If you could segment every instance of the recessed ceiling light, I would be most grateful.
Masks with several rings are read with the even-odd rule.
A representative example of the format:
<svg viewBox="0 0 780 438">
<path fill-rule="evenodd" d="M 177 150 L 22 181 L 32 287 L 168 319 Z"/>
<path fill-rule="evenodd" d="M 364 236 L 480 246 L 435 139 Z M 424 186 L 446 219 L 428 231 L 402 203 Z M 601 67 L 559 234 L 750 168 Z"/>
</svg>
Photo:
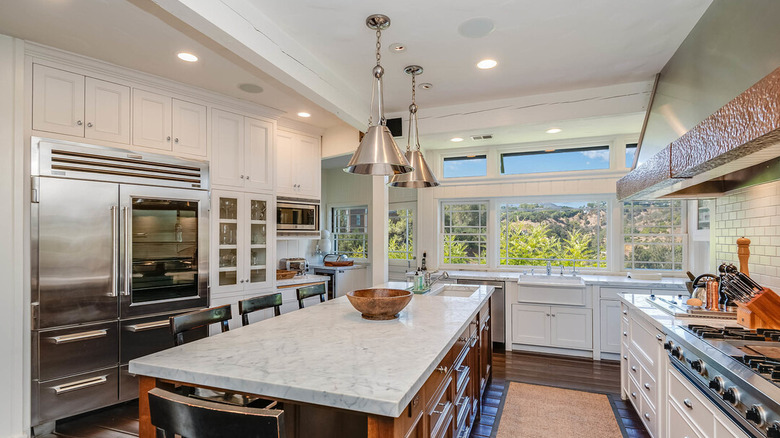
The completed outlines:
<svg viewBox="0 0 780 438">
<path fill-rule="evenodd" d="M 562 129 L 558 128 L 551 128 L 546 131 L 546 133 L 550 134 L 554 134 L 558 133 L 562 131 Z"/>
<path fill-rule="evenodd" d="M 198 57 L 196 55 L 186 52 L 181 52 L 177 54 L 178 58 L 184 61 L 190 62 L 194 62 L 198 61 Z"/>
<path fill-rule="evenodd" d="M 296 114 L 300 117 L 306 118 L 311 117 L 311 114 L 306 112 L 300 112 Z"/>
<path fill-rule="evenodd" d="M 238 88 L 245 92 L 255 94 L 263 92 L 263 88 L 261 86 L 254 84 L 248 83 L 238 84 Z"/>
<path fill-rule="evenodd" d="M 419 88 L 427 90 L 433 88 L 433 84 L 429 83 L 425 82 L 427 83 L 422 83 L 418 86 Z"/>
<path fill-rule="evenodd" d="M 451 142 L 461 142 L 465 139 L 459 137 L 455 137 L 450 139 Z"/>
<path fill-rule="evenodd" d="M 497 65 L 497 61 L 490 59 L 486 59 L 477 63 L 477 67 L 481 69 L 489 69 L 493 68 Z"/>
<path fill-rule="evenodd" d="M 389 46 L 389 49 L 391 52 L 398 53 L 406 51 L 406 47 L 404 44 L 400 43 L 394 43 Z"/>
</svg>

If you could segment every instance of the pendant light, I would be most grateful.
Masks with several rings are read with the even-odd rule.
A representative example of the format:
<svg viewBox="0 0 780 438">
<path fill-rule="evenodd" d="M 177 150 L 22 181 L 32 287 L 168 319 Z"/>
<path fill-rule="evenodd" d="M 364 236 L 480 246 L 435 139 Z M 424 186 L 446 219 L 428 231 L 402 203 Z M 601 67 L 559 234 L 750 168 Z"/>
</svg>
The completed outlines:
<svg viewBox="0 0 780 438">
<path fill-rule="evenodd" d="M 380 63 L 381 31 L 390 27 L 390 20 L 386 15 L 377 14 L 369 16 L 366 20 L 367 27 L 376 31 L 376 59 L 377 63 L 372 72 L 374 79 L 369 120 L 369 127 L 359 146 L 344 171 L 350 173 L 370 175 L 392 175 L 408 173 L 412 171 L 412 167 L 399 149 L 386 125 L 383 100 L 382 81 L 384 70 Z M 376 92 L 378 116 L 377 124 L 373 125 L 373 108 L 374 92 Z"/>
<path fill-rule="evenodd" d="M 412 76 L 412 102 L 409 108 L 409 128 L 407 138 L 407 146 L 405 155 L 407 159 L 413 167 L 413 171 L 405 174 L 394 175 L 388 185 L 393 187 L 416 188 L 437 187 L 439 183 L 427 164 L 420 149 L 418 129 L 417 111 L 418 109 L 415 101 L 416 75 L 422 74 L 423 68 L 416 65 L 410 65 L 405 68 L 404 72 Z M 412 142 L 412 138 L 416 149 L 411 148 Z"/>
</svg>

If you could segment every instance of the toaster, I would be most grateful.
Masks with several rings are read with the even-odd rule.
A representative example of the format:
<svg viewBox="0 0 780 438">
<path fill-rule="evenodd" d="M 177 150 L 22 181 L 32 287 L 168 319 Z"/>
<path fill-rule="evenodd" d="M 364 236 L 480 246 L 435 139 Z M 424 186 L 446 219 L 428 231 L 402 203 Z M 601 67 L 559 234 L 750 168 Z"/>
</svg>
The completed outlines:
<svg viewBox="0 0 780 438">
<path fill-rule="evenodd" d="M 296 275 L 304 275 L 308 269 L 308 263 L 305 258 L 284 258 L 280 260 L 280 268 L 291 271 L 296 271 Z"/>
</svg>

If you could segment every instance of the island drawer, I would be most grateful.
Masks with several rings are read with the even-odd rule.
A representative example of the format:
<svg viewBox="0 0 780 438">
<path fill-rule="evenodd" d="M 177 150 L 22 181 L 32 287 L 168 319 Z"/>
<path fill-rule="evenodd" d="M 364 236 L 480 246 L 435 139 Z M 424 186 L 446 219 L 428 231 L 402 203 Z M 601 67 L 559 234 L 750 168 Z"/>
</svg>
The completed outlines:
<svg viewBox="0 0 780 438">
<path fill-rule="evenodd" d="M 447 418 L 451 419 L 454 405 L 452 398 L 452 376 L 448 375 L 444 384 L 440 389 L 438 393 L 433 397 L 428 409 L 429 423 L 429 436 L 433 437 L 446 435 L 441 430 L 448 425 Z"/>
<path fill-rule="evenodd" d="M 714 429 L 713 414 L 708 408 L 708 402 L 702 401 L 696 393 L 699 391 L 693 389 L 675 369 L 671 368 L 668 372 L 668 385 L 669 403 L 677 406 L 684 417 L 691 422 L 703 432 L 705 436 L 714 436 Z"/>
<path fill-rule="evenodd" d="M 63 329 L 48 330 L 38 333 L 39 357 L 39 380 L 49 380 L 65 376 L 81 373 L 118 364 L 118 337 L 117 322 L 84 325 Z"/>
</svg>

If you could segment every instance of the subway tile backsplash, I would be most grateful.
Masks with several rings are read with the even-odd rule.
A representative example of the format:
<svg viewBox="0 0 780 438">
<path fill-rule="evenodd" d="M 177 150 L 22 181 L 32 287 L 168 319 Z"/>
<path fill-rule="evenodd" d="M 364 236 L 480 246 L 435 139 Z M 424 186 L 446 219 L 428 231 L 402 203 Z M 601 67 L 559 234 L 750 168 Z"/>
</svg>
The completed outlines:
<svg viewBox="0 0 780 438">
<path fill-rule="evenodd" d="M 751 240 L 750 248 L 749 271 L 752 278 L 762 285 L 780 292 L 780 181 L 777 181 L 734 191 L 717 199 L 714 227 L 712 236 L 715 241 L 715 260 L 717 265 L 723 262 L 738 264 L 736 239 L 743 236 Z"/>
</svg>

